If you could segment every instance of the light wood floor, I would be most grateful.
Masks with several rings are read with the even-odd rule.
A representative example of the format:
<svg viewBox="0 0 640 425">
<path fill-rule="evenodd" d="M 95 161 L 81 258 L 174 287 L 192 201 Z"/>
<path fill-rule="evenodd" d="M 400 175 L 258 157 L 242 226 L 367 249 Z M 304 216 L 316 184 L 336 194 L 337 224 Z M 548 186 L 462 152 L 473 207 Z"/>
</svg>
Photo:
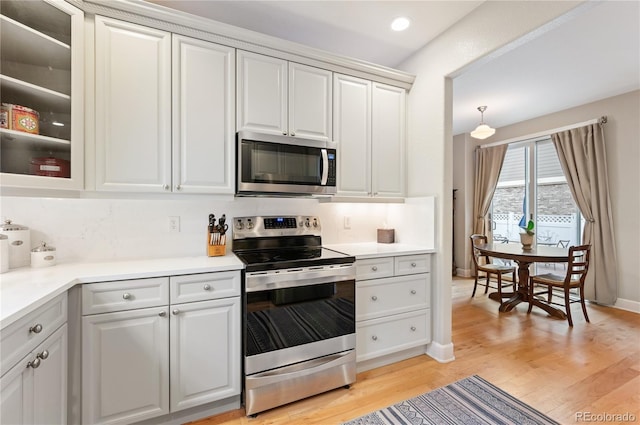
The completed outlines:
<svg viewBox="0 0 640 425">
<path fill-rule="evenodd" d="M 456 361 L 440 364 L 426 355 L 358 374 L 356 383 L 349 389 L 339 389 L 261 413 L 255 418 L 247 418 L 242 409 L 199 421 L 197 425 L 266 424 L 338 424 L 378 409 L 421 394 L 474 374 L 480 376 L 563 424 L 580 423 L 576 415 L 579 411 L 594 414 L 630 414 L 635 416 L 635 423 L 640 422 L 640 315 L 611 308 L 588 304 L 591 323 L 585 323 L 579 304 L 575 304 L 573 329 L 564 321 L 551 318 L 536 307 L 530 315 L 526 314 L 526 305 L 522 304 L 509 313 L 498 313 L 498 303 L 488 299 L 480 287 L 475 298 L 470 299 L 473 280 L 454 279 L 453 284 L 453 339 Z M 620 423 L 611 419 L 606 423 Z"/>
</svg>

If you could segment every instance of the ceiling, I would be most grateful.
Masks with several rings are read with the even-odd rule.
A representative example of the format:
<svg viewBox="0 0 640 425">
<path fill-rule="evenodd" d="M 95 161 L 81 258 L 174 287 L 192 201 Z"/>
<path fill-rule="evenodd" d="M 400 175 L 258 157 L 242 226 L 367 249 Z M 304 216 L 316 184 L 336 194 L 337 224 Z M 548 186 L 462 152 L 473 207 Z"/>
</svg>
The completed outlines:
<svg viewBox="0 0 640 425">
<path fill-rule="evenodd" d="M 605 1 L 592 3 L 576 16 L 561 25 L 482 65 L 473 66 L 454 80 L 453 135 L 472 131 L 481 119 L 477 106 L 488 105 L 484 121 L 493 127 L 501 127 L 634 90 L 640 89 L 640 1 Z M 328 0 L 286 1 L 150 0 L 150 2 L 331 52 L 402 70 L 400 63 L 480 5 L 484 1 L 332 1 Z M 412 21 L 409 29 L 400 33 L 392 31 L 389 26 L 392 18 L 405 15 Z"/>
</svg>

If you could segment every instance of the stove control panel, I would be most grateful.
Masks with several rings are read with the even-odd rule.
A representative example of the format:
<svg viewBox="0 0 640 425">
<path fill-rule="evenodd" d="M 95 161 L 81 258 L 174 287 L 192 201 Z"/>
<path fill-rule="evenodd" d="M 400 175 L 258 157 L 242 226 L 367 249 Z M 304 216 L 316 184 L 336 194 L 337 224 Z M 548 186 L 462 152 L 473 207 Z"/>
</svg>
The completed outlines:
<svg viewBox="0 0 640 425">
<path fill-rule="evenodd" d="M 278 236 L 312 235 L 321 236 L 321 230 L 320 219 L 315 216 L 252 216 L 250 217 L 236 217 L 234 220 L 234 226 L 233 239 L 240 239 L 260 237 Z"/>
</svg>

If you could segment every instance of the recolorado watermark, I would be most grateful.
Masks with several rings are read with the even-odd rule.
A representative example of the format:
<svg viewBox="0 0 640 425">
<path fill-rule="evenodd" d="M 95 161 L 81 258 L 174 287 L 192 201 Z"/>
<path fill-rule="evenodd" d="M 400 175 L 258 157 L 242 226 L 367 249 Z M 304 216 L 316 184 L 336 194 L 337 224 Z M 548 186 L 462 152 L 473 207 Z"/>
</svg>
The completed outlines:
<svg viewBox="0 0 640 425">
<path fill-rule="evenodd" d="M 575 417 L 577 422 L 582 422 L 605 423 L 609 422 L 620 423 L 629 422 L 629 423 L 637 421 L 637 417 L 635 414 L 627 412 L 628 413 L 597 413 L 585 411 L 586 412 L 576 412 Z"/>
</svg>

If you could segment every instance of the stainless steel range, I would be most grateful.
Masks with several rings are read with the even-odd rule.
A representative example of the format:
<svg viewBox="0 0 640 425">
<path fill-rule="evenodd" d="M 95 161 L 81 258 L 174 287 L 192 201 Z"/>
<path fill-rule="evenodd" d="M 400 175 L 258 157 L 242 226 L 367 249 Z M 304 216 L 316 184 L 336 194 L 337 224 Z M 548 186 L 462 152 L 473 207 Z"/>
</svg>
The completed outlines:
<svg viewBox="0 0 640 425">
<path fill-rule="evenodd" d="M 355 257 L 321 247 L 321 226 L 318 218 L 311 216 L 265 216 L 261 217 L 239 217 L 234 220 L 233 252 L 245 263 L 243 305 L 244 395 L 246 414 L 250 415 L 297 400 L 355 382 Z"/>
</svg>

